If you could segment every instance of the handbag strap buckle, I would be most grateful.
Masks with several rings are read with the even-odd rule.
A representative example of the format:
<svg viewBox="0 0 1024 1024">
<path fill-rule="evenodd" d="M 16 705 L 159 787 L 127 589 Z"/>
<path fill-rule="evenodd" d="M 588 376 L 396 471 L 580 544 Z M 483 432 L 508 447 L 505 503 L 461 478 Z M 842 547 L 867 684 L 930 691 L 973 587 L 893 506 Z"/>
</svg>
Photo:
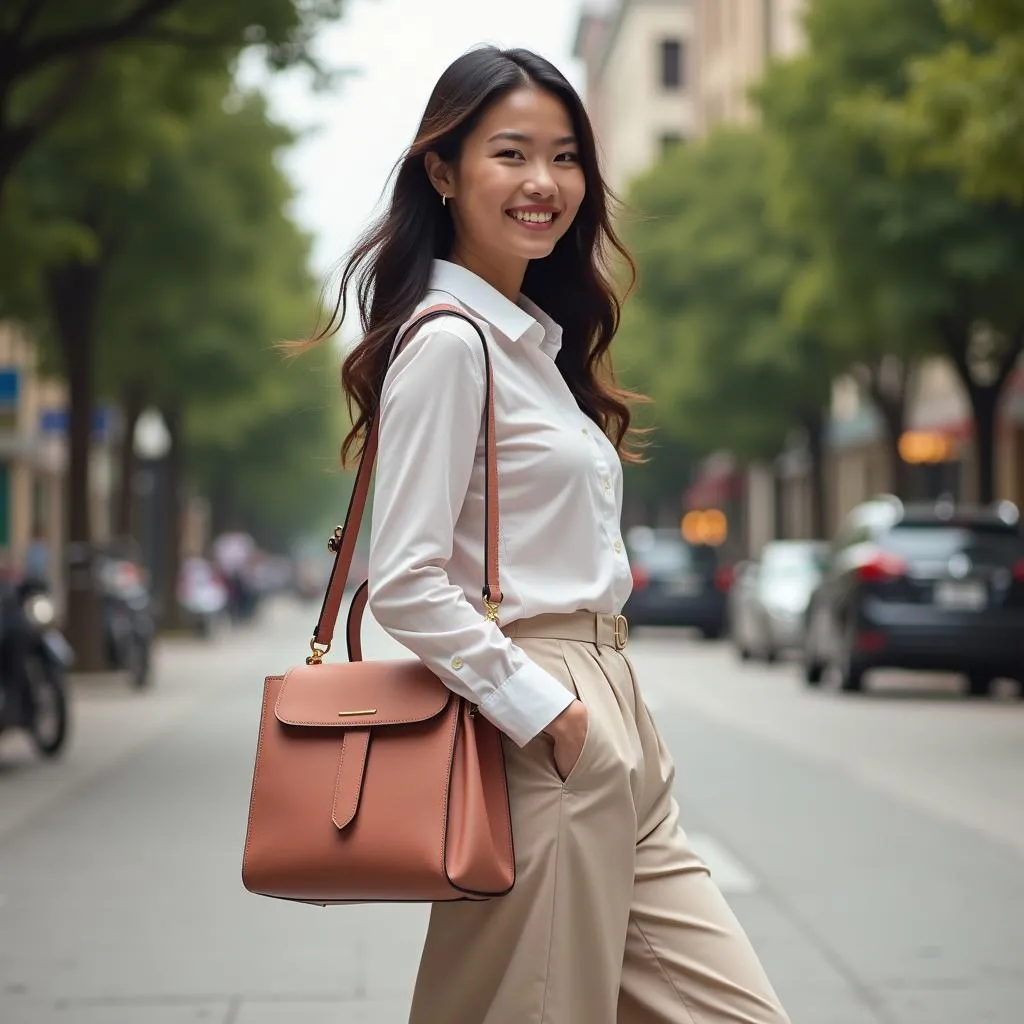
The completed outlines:
<svg viewBox="0 0 1024 1024">
<path fill-rule="evenodd" d="M 330 651 L 331 643 L 320 645 L 314 637 L 310 642 L 310 646 L 311 654 L 305 658 L 306 665 L 312 665 L 321 664 L 324 656 Z"/>
</svg>

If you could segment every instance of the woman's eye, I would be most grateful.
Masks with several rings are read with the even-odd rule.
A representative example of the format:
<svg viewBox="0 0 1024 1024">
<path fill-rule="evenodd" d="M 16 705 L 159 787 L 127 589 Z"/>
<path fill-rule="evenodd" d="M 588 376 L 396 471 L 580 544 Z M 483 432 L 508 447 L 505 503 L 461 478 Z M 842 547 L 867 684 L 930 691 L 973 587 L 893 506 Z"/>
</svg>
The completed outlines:
<svg viewBox="0 0 1024 1024">
<path fill-rule="evenodd" d="M 560 154 L 556 158 L 556 162 L 568 162 L 573 163 L 578 162 L 579 158 L 577 153 L 570 152 Z"/>
<path fill-rule="evenodd" d="M 520 158 L 522 155 L 518 150 L 508 150 L 500 151 L 497 155 L 499 158 L 512 159 Z"/>
</svg>

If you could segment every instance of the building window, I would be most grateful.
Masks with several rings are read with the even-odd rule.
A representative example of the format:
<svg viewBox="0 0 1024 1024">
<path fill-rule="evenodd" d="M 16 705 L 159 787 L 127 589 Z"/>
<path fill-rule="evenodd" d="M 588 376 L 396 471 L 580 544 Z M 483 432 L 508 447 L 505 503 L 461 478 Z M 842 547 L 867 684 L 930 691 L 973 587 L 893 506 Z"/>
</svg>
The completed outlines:
<svg viewBox="0 0 1024 1024">
<path fill-rule="evenodd" d="M 669 131 L 671 132 L 663 132 L 660 136 L 660 147 L 662 157 L 666 156 L 674 150 L 679 145 L 683 142 L 685 137 L 679 132 Z"/>
<path fill-rule="evenodd" d="M 663 88 L 667 90 L 674 90 L 682 88 L 685 82 L 685 53 L 683 42 L 678 39 L 663 39 L 660 44 L 661 56 L 661 83 Z"/>
</svg>

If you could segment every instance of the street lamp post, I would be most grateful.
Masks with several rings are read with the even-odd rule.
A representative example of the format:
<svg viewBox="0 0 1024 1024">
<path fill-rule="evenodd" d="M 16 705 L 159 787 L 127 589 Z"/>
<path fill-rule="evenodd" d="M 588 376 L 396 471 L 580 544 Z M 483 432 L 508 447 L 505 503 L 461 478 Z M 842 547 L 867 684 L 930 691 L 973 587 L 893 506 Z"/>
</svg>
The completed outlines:
<svg viewBox="0 0 1024 1024">
<path fill-rule="evenodd" d="M 143 556 L 150 579 L 150 592 L 156 606 L 154 610 L 159 618 L 164 610 L 159 607 L 159 596 L 166 592 L 164 585 L 164 557 L 166 531 L 178 525 L 167 522 L 169 504 L 166 493 L 166 458 L 171 449 L 172 439 L 163 417 L 158 409 L 148 407 L 139 415 L 133 437 L 133 449 L 139 464 L 137 479 L 137 493 L 141 501 L 139 521 Z"/>
</svg>

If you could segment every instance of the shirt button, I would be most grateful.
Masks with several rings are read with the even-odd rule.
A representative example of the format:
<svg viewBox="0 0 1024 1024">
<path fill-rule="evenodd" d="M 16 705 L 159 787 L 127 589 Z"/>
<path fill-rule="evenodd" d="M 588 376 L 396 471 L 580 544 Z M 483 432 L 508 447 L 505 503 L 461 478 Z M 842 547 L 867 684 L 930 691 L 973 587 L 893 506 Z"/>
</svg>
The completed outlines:
<svg viewBox="0 0 1024 1024">
<path fill-rule="evenodd" d="M 589 436 L 589 432 L 587 428 L 585 427 L 581 428 L 581 430 L 582 436 Z"/>
<path fill-rule="evenodd" d="M 450 663 L 452 668 L 457 671 L 463 667 L 464 663 L 463 658 L 456 656 L 452 658 Z"/>
<path fill-rule="evenodd" d="M 621 553 L 622 549 L 622 545 L 621 541 L 617 539 L 614 543 L 613 547 L 616 553 Z"/>
<path fill-rule="evenodd" d="M 611 481 L 609 477 L 604 477 L 602 483 L 605 490 L 611 490 Z"/>
</svg>

